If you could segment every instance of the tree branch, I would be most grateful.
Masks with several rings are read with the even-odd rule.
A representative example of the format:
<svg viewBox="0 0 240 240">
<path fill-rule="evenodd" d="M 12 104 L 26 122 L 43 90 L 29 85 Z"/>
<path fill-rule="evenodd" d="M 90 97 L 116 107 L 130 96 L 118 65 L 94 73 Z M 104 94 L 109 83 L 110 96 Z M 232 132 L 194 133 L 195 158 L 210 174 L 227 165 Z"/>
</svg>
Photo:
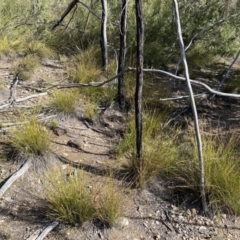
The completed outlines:
<svg viewBox="0 0 240 240">
<path fill-rule="evenodd" d="M 68 6 L 67 8 L 60 18 L 55 21 L 51 29 L 52 30 L 54 30 L 64 19 L 74 7 L 79 1 L 77 0 L 73 0 Z"/>
</svg>

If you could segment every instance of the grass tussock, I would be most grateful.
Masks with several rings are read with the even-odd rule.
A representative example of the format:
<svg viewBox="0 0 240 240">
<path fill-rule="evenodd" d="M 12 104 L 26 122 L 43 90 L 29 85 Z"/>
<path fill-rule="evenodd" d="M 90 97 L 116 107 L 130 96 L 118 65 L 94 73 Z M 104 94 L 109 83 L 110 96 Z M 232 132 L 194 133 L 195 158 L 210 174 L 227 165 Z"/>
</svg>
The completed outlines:
<svg viewBox="0 0 240 240">
<path fill-rule="evenodd" d="M 99 65 L 97 61 L 96 54 L 97 54 L 93 47 L 90 48 L 80 53 L 80 54 L 73 59 L 74 68 L 75 70 L 71 72 L 71 67 L 70 70 L 70 77 L 72 77 L 74 82 L 83 83 L 88 83 L 93 81 L 97 81 L 100 76 L 101 71 L 99 67 Z"/>
<path fill-rule="evenodd" d="M 95 203 L 96 205 L 96 218 L 97 218 L 103 222 L 105 226 L 110 227 L 114 226 L 114 223 L 115 225 L 117 219 L 118 219 L 122 216 L 123 212 L 123 205 L 122 207 L 123 199 L 123 193 L 120 189 L 114 182 L 113 178 L 109 178 L 104 182 L 103 187 L 99 186 L 101 190 L 96 193 Z"/>
<path fill-rule="evenodd" d="M 74 110 L 76 105 L 77 99 L 78 101 L 79 94 L 77 90 L 57 90 L 54 92 L 54 96 L 52 100 L 52 107 L 58 111 L 68 114 L 73 113 Z"/>
<path fill-rule="evenodd" d="M 40 156 L 45 154 L 46 153 L 50 152 L 50 134 L 46 128 L 46 127 L 38 123 L 37 119 L 34 118 L 29 121 L 26 121 L 28 119 L 24 119 L 25 123 L 22 124 L 16 127 L 16 129 L 12 130 L 9 141 L 11 145 L 15 150 L 17 153 L 26 155 L 27 156 Z"/>
<path fill-rule="evenodd" d="M 54 51 L 50 48 L 44 43 L 38 40 L 32 40 L 28 41 L 24 41 L 24 42 L 21 47 L 22 47 L 22 51 L 26 54 L 24 55 L 31 55 L 36 56 L 40 58 L 51 58 L 55 57 L 55 55 Z"/>
<path fill-rule="evenodd" d="M 54 169 L 48 173 L 46 177 L 47 181 L 46 188 L 49 210 L 49 215 L 54 218 L 65 222 L 71 225 L 79 224 L 81 225 L 86 222 L 90 220 L 94 217 L 95 209 L 92 197 L 91 191 L 87 188 L 86 181 L 86 177 L 82 171 L 76 171 L 74 175 L 66 176 L 62 171 L 58 169 Z"/>
<path fill-rule="evenodd" d="M 21 60 L 18 64 L 18 65 L 13 68 L 13 72 L 15 76 L 17 76 L 21 79 L 27 80 L 26 79 L 30 78 L 30 77 L 38 65 L 39 63 L 39 58 L 33 55 L 28 55 L 22 59 Z"/>
<path fill-rule="evenodd" d="M 63 221 L 66 223 L 73 225 L 77 224 L 82 225 L 86 222 L 95 219 L 102 221 L 107 226 L 112 227 L 118 217 L 122 216 L 122 205 L 123 195 L 116 186 L 112 178 L 110 178 L 100 186 L 99 184 L 91 188 L 87 188 L 89 179 L 86 174 L 81 170 L 75 170 L 74 174 L 66 175 L 63 171 L 58 168 L 56 168 L 49 171 L 46 176 L 45 184 L 49 209 L 49 216 L 56 219 Z"/>
</svg>

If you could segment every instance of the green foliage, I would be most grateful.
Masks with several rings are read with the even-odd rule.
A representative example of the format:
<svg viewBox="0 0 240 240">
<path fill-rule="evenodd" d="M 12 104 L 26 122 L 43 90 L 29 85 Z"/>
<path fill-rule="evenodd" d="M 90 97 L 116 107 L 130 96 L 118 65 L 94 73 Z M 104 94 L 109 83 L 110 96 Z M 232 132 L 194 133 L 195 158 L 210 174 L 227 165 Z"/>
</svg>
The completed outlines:
<svg viewBox="0 0 240 240">
<path fill-rule="evenodd" d="M 58 90 L 54 92 L 54 96 L 52 100 L 52 107 L 58 111 L 68 114 L 72 113 L 74 111 L 77 100 L 78 100 L 79 94 L 77 90 Z"/>
<path fill-rule="evenodd" d="M 23 117 L 22 119 L 27 122 L 20 125 L 15 128 L 11 133 L 9 141 L 9 142 L 13 148 L 14 147 L 15 151 L 19 153 L 19 154 L 23 154 L 27 156 L 40 156 L 45 154 L 46 153 L 50 152 L 50 134 L 46 128 L 42 125 L 34 118 L 29 121 L 27 121 L 27 119 Z"/>
<path fill-rule="evenodd" d="M 47 173 L 45 183 L 48 203 L 49 205 L 49 216 L 63 221 L 72 225 L 78 224 L 82 225 L 87 221 L 94 219 L 98 219 L 108 226 L 113 226 L 115 221 L 121 214 L 121 209 L 122 197 L 121 192 L 115 185 L 112 178 L 108 179 L 105 183 L 100 186 L 98 184 L 91 189 L 87 188 L 88 182 L 88 176 L 81 170 L 75 170 L 71 175 L 66 175 L 62 170 L 55 168 Z"/>
</svg>

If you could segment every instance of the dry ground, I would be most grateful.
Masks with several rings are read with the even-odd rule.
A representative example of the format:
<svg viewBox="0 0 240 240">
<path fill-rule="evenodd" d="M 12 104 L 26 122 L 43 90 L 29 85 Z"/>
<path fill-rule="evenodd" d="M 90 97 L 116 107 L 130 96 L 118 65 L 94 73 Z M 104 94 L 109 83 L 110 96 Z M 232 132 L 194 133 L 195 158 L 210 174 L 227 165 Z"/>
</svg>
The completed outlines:
<svg viewBox="0 0 240 240">
<path fill-rule="evenodd" d="M 51 240 L 94 240 L 102 239 L 117 240 L 170 239 L 240 239 L 239 218 L 226 214 L 221 214 L 209 217 L 205 217 L 199 214 L 198 205 L 189 205 L 187 209 L 186 204 L 178 205 L 182 200 L 167 188 L 166 184 L 159 181 L 151 182 L 145 190 L 135 189 L 128 189 L 124 202 L 124 216 L 125 226 L 117 226 L 111 229 L 107 229 L 100 222 L 90 222 L 81 227 L 77 226 L 71 227 L 61 224 L 45 238 Z M 60 165 L 68 173 L 74 172 L 74 168 L 69 165 L 67 161 L 72 161 L 83 168 L 92 180 L 88 185 L 103 181 L 109 168 L 117 168 L 119 163 L 112 152 L 119 141 L 124 128 L 123 115 L 113 106 L 96 118 L 90 128 L 84 113 L 84 102 L 80 100 L 73 114 L 68 116 L 47 111 L 41 118 L 52 116 L 59 121 L 59 127 L 52 132 L 52 145 L 53 153 L 44 159 L 50 165 Z M 30 240 L 36 239 L 40 232 L 53 221 L 45 216 L 43 186 L 41 182 L 41 175 L 45 170 L 42 166 L 30 170 L 16 182 L 10 188 L 0 200 L 0 239 L 22 240 L 26 239 Z M 220 126 L 224 129 L 231 129 L 233 125 L 238 127 L 240 107 L 239 100 L 229 100 L 221 98 L 215 98 L 215 100 L 200 107 L 200 119 L 208 124 Z M 66 76 L 66 69 L 60 61 L 48 61 L 39 66 L 29 80 L 23 82 L 23 84 L 41 84 L 43 80 L 47 79 L 54 83 L 64 83 Z M 10 93 L 9 88 L 13 79 L 11 69 L 17 59 L 3 56 L 0 60 L 0 106 L 6 103 Z M 30 106 L 44 105 L 48 96 L 43 96 L 19 103 L 14 107 L 1 109 L 1 123 L 11 123 L 16 109 L 26 109 Z M 20 167 L 21 162 L 9 161 L 2 159 L 0 163 L 0 186 L 2 186 L 5 180 Z M 33 90 L 17 87 L 17 98 L 25 97 L 37 93 Z M 4 140 L 8 130 L 3 128 L 1 132 L 1 150 L 5 148 Z M 180 120 L 189 118 L 188 112 Z"/>
</svg>

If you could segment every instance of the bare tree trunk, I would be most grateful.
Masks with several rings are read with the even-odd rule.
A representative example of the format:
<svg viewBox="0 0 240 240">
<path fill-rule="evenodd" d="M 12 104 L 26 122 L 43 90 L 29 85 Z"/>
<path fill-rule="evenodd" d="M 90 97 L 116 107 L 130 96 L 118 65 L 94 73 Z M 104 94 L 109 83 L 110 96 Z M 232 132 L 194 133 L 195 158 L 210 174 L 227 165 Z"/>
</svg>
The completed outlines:
<svg viewBox="0 0 240 240">
<path fill-rule="evenodd" d="M 104 70 L 106 71 L 108 66 L 108 55 L 107 38 L 107 20 L 108 16 L 107 5 L 107 0 L 101 0 L 102 8 L 102 13 L 101 30 L 101 41 L 102 59 L 102 65 Z"/>
<path fill-rule="evenodd" d="M 141 174 L 141 171 L 143 167 L 142 145 L 142 99 L 143 77 L 143 62 L 144 40 L 144 25 L 143 8 L 143 4 L 142 0 L 135 0 L 136 15 L 137 31 L 137 56 L 136 77 L 136 82 L 135 103 L 135 111 L 136 133 L 136 158 L 138 166 L 139 173 Z"/>
<path fill-rule="evenodd" d="M 198 121 L 198 116 L 194 97 L 190 80 L 187 61 L 184 46 L 182 35 L 180 20 L 177 0 L 174 0 L 175 7 L 176 21 L 177 28 L 178 32 L 178 36 L 180 45 L 182 61 L 184 65 L 186 81 L 189 92 L 192 109 L 194 118 L 195 131 L 197 140 L 198 148 L 199 165 L 200 173 L 200 180 L 199 184 L 202 202 L 203 211 L 206 213 L 208 211 L 206 199 L 205 188 L 205 179 L 204 162 L 202 148 L 202 144 L 199 126 Z"/>
<path fill-rule="evenodd" d="M 127 26 L 127 22 L 128 4 L 129 0 L 122 0 L 122 10 L 120 28 L 120 44 L 119 57 L 118 70 L 118 74 L 122 72 L 124 70 L 125 66 L 125 61 L 127 45 L 126 38 Z M 124 75 L 125 74 L 121 74 L 118 78 L 118 98 L 119 106 L 121 110 L 124 110 L 126 106 L 125 92 Z"/>
</svg>

